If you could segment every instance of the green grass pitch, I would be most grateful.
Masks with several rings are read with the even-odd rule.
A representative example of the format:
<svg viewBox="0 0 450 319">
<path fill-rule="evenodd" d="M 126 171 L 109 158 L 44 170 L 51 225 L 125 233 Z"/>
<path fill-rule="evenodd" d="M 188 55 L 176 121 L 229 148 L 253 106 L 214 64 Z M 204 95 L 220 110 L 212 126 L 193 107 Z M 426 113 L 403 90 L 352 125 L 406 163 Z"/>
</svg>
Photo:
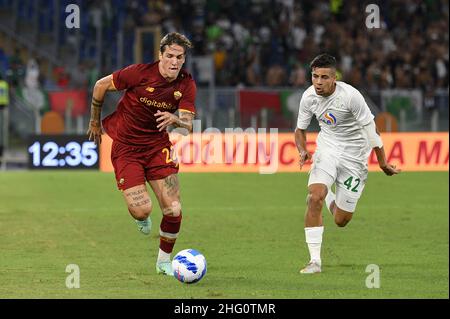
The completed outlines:
<svg viewBox="0 0 450 319">
<path fill-rule="evenodd" d="M 380 173 L 371 173 L 353 219 L 346 228 L 338 228 L 327 211 L 323 210 L 325 230 L 322 248 L 323 273 L 316 275 L 299 275 L 298 270 L 309 258 L 304 239 L 303 220 L 308 176 L 303 173 L 265 175 L 253 174 L 180 174 L 181 192 L 184 218 L 175 251 L 193 247 L 204 254 L 208 263 L 208 272 L 203 280 L 193 285 L 182 284 L 173 278 L 157 275 L 154 268 L 159 243 L 158 234 L 161 213 L 157 204 L 152 214 L 154 227 L 150 236 L 141 235 L 125 206 L 120 192 L 116 190 L 113 175 L 97 172 L 0 172 L 0 298 L 261 298 L 285 299 L 322 298 L 449 298 L 449 221 L 448 172 L 426 173 L 406 172 L 390 178 Z M 66 288 L 66 267 L 71 263 L 80 267 L 80 289 Z M 380 288 L 366 288 L 366 267 L 371 263 L 380 267 Z"/>
</svg>

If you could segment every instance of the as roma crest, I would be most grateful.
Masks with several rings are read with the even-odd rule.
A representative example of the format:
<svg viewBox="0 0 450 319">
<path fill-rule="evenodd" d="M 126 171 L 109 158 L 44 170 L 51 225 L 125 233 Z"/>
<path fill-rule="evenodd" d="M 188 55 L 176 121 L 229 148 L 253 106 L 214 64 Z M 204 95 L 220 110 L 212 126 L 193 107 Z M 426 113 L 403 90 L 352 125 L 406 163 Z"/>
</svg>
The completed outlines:
<svg viewBox="0 0 450 319">
<path fill-rule="evenodd" d="M 175 91 L 174 93 L 174 97 L 177 101 L 178 100 L 182 97 L 182 93 L 179 91 Z"/>
</svg>

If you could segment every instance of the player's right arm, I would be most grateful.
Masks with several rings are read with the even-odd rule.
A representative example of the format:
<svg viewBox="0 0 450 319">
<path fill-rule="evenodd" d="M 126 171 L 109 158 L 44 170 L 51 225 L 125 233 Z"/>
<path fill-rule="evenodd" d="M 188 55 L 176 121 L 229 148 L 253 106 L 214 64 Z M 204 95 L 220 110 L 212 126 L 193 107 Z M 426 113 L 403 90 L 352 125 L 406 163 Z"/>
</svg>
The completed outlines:
<svg viewBox="0 0 450 319">
<path fill-rule="evenodd" d="M 295 141 L 300 157 L 299 165 L 301 170 L 303 166 L 306 161 L 311 160 L 312 157 L 310 153 L 307 151 L 306 146 L 306 130 L 302 129 L 296 128 L 295 133 Z"/>
<path fill-rule="evenodd" d="M 105 95 L 107 91 L 115 91 L 116 89 L 113 82 L 113 75 L 111 74 L 100 79 L 96 82 L 93 90 L 93 94 L 91 104 L 91 114 L 89 123 L 89 127 L 87 132 L 89 139 L 94 141 L 96 145 L 100 145 L 101 141 L 102 130 L 101 125 L 101 111 Z"/>
<path fill-rule="evenodd" d="M 297 122 L 297 126 L 295 132 L 295 140 L 297 149 L 299 153 L 300 159 L 299 164 L 301 169 L 306 161 L 311 160 L 312 156 L 306 149 L 306 130 L 309 125 L 312 118 L 313 114 L 309 107 L 307 89 L 302 96 L 300 101 L 298 117 Z"/>
</svg>

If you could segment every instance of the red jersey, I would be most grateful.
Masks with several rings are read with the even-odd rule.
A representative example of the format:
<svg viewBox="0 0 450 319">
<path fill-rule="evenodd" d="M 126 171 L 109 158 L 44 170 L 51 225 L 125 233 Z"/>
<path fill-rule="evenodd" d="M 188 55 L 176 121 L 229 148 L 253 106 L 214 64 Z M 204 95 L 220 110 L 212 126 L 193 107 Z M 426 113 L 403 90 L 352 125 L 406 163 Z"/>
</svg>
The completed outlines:
<svg viewBox="0 0 450 319">
<path fill-rule="evenodd" d="M 196 85 L 191 75 L 182 69 L 176 80 L 169 82 L 159 73 L 158 62 L 150 64 L 134 64 L 113 73 L 113 84 L 117 90 L 126 90 L 118 104 L 115 111 L 102 120 L 102 124 L 107 134 L 114 140 L 124 144 L 140 147 L 151 147 L 169 141 L 167 130 L 160 132 L 157 127 L 158 123 L 154 114 L 158 111 L 174 113 L 177 109 L 195 113 L 195 107 Z"/>
</svg>

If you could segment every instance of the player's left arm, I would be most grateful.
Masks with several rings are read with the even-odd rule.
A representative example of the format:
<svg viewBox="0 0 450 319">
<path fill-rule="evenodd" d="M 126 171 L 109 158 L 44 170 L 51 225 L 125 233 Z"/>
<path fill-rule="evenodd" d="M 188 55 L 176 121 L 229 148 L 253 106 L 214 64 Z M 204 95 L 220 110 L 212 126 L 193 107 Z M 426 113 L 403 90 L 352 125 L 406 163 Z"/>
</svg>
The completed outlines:
<svg viewBox="0 0 450 319">
<path fill-rule="evenodd" d="M 155 114 L 158 123 L 157 128 L 162 131 L 171 125 L 188 130 L 188 132 L 192 132 L 193 126 L 194 113 L 187 111 L 179 110 L 179 116 L 168 112 L 162 112 L 158 110 Z"/>
<path fill-rule="evenodd" d="M 402 171 L 394 166 L 396 165 L 392 165 L 387 162 L 382 140 L 380 135 L 377 129 L 374 121 L 374 117 L 369 108 L 363 96 L 359 91 L 355 90 L 351 98 L 350 103 L 350 108 L 357 121 L 362 127 L 363 131 L 368 139 L 369 146 L 375 151 L 379 165 L 379 166 L 383 171 L 386 175 L 391 176 L 397 174 Z"/>
<path fill-rule="evenodd" d="M 188 132 L 192 132 L 193 126 L 194 113 L 187 111 L 179 110 L 179 115 L 178 120 L 173 124 L 177 127 L 183 128 L 188 130 Z"/>
<path fill-rule="evenodd" d="M 374 150 L 378 160 L 379 166 L 384 172 L 386 175 L 391 176 L 397 174 L 402 171 L 394 166 L 396 165 L 392 165 L 387 162 L 383 144 L 379 133 L 373 120 L 371 120 L 367 125 L 363 126 L 363 130 L 367 136 L 368 142 L 370 146 Z"/>
<path fill-rule="evenodd" d="M 192 79 L 187 81 L 182 92 L 182 98 L 179 103 L 178 110 L 179 115 L 178 116 L 169 112 L 162 112 L 158 110 L 155 114 L 156 119 L 157 123 L 158 121 L 157 128 L 161 131 L 165 130 L 168 126 L 172 125 L 178 128 L 181 128 L 189 133 L 193 131 L 193 121 L 195 113 L 196 85 Z M 182 134 L 185 135 L 184 131 Z"/>
</svg>

